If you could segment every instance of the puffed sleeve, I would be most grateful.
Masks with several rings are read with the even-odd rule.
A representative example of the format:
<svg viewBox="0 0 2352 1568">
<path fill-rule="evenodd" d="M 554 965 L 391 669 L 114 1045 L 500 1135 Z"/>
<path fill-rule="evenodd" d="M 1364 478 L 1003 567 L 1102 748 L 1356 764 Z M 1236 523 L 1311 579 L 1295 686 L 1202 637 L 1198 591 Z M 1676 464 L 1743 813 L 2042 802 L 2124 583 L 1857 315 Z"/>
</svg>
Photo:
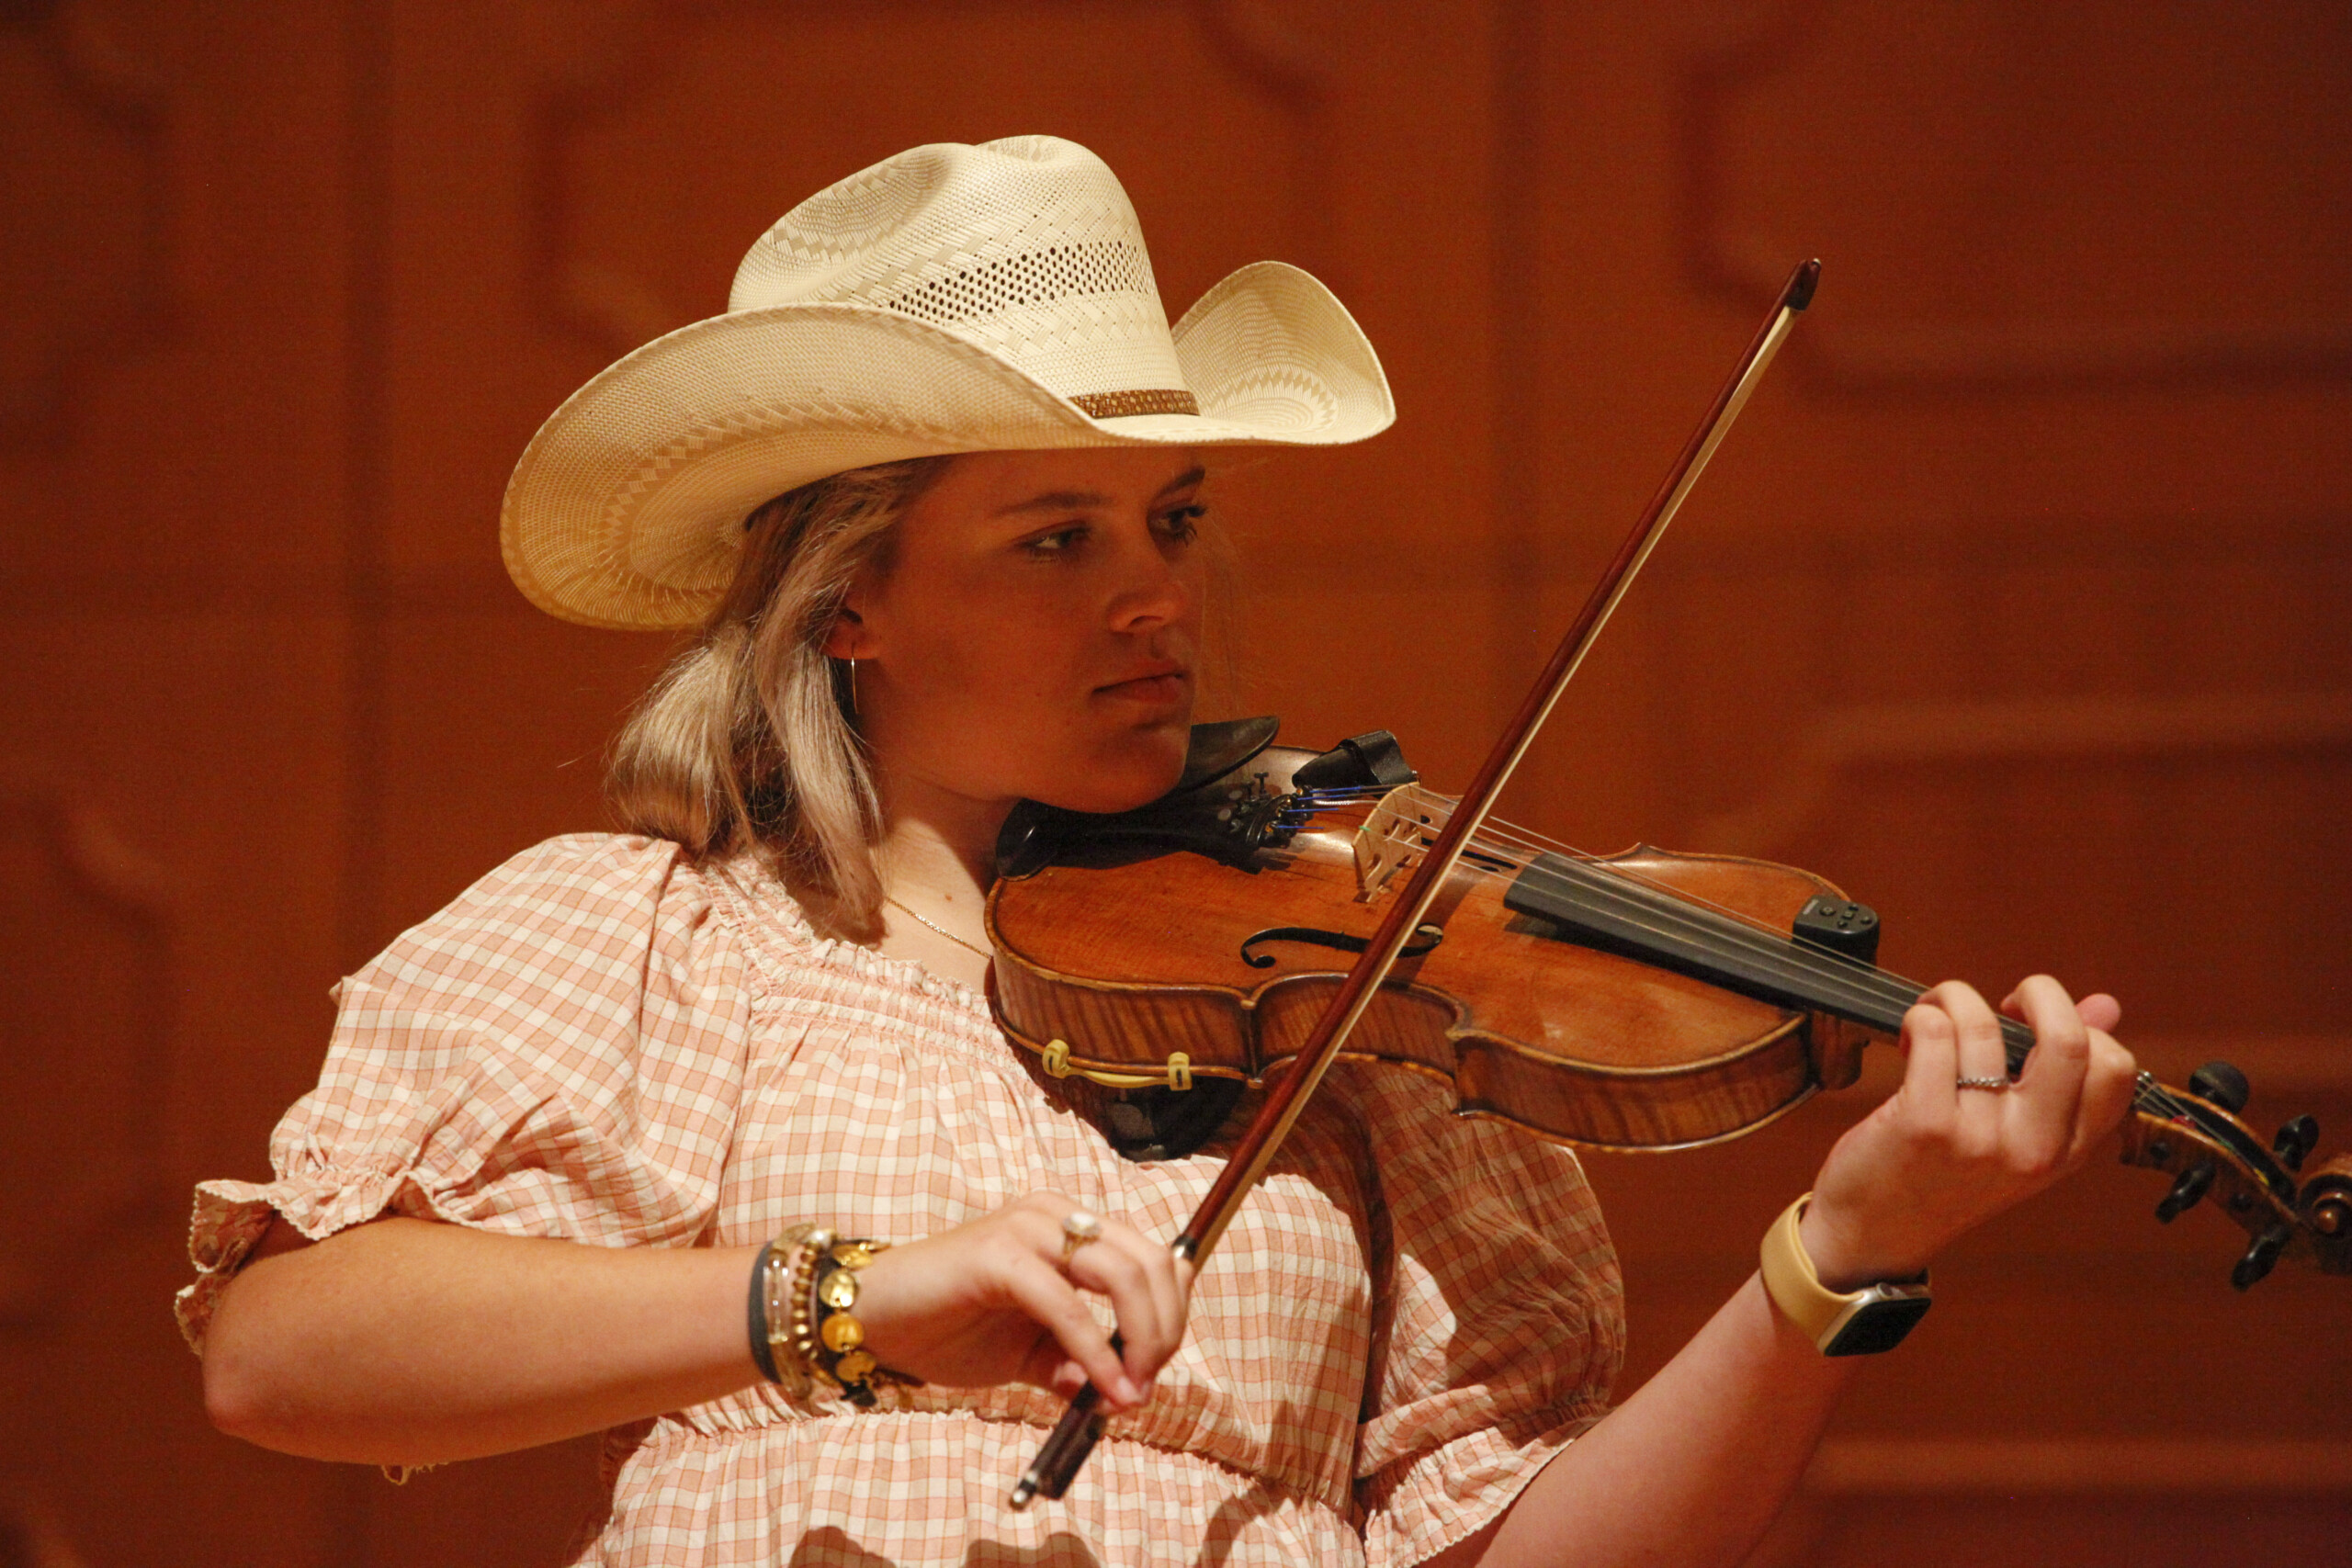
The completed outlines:
<svg viewBox="0 0 2352 1568">
<path fill-rule="evenodd" d="M 1378 1156 L 1377 1176 L 1387 1233 L 1378 1265 L 1379 1325 L 1353 1472 L 1370 1568 L 1416 1563 L 1472 1535 L 1499 1515 L 1542 1466 L 1604 1415 L 1623 1352 L 1623 1277 L 1596 1200 L 1573 1153 L 1498 1122 L 1453 1115 L 1450 1090 L 1417 1074 L 1385 1068 L 1353 1072 L 1345 1087 Z"/>
<path fill-rule="evenodd" d="M 507 862 L 339 987 L 339 1015 L 318 1086 L 289 1110 L 270 1140 L 274 1181 L 207 1181 L 197 1189 L 190 1250 L 198 1276 L 175 1303 L 183 1333 L 198 1350 L 218 1292 L 277 1215 L 313 1241 L 386 1213 L 431 1218 L 482 1229 L 608 1245 L 689 1245 L 710 1219 L 733 1130 L 750 1033 L 750 1001 L 739 941 L 714 908 L 707 884 L 669 841 L 598 835 L 552 840 Z"/>
</svg>

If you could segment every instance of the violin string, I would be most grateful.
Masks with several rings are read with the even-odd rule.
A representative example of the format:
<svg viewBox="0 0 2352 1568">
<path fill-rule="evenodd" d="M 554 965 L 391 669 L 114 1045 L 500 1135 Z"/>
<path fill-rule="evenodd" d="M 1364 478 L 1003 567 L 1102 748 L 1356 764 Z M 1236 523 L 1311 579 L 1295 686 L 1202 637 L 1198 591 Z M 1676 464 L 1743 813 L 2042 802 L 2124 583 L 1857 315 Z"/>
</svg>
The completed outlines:
<svg viewBox="0 0 2352 1568">
<path fill-rule="evenodd" d="M 1630 887 L 1642 889 L 1642 897 L 1660 901 L 1651 907 L 1670 921 L 1685 908 L 1697 908 L 1728 922 L 1736 931 L 1719 932 L 1709 927 L 1697 928 L 1706 934 L 1725 937 L 1752 956 L 1792 966 L 1796 972 L 1833 982 L 1841 981 L 1874 994 L 1883 1002 L 1908 1007 L 1926 988 L 1869 963 L 1827 948 L 1801 942 L 1748 913 L 1671 886 L 1642 874 L 1523 829 L 1511 829 L 1509 835 L 1521 846 L 1541 848 Z"/>
<path fill-rule="evenodd" d="M 1476 843 L 1489 842 L 1515 851 L 1533 849 L 1555 853 L 1664 901 L 1664 921 L 1634 919 L 1636 927 L 1660 938 L 1674 935 L 1728 941 L 1759 960 L 1832 984 L 1843 979 L 1892 1008 L 1907 1008 L 1926 987 L 1856 958 L 1798 942 L 1750 915 L 1672 887 L 1505 820 L 1491 818 Z M 2135 1087 L 2134 1102 L 2176 1118 L 2188 1114 L 2184 1106 L 2154 1079 Z M 1385 785 L 1313 793 L 1317 804 L 1349 804 L 1383 797 L 1390 791 Z M 1724 918 L 1754 938 L 1675 919 L 1688 906 Z M 1452 803 L 1443 796 L 1423 790 L 1418 802 L 1437 814 L 1423 826 L 1441 820 Z"/>
<path fill-rule="evenodd" d="M 1500 859 L 1522 865 L 1543 852 L 1554 853 L 1677 906 L 1690 906 L 1724 919 L 1753 935 L 1753 940 L 1708 927 L 1696 927 L 1698 934 L 1740 942 L 1754 955 L 1826 980 L 1853 982 L 1891 1004 L 1906 1007 L 1926 991 L 1917 984 L 1850 955 L 1796 942 L 1756 917 L 1663 884 L 1534 830 L 1490 816 L 1470 847 L 1503 850 Z M 1374 803 L 1389 795 L 1395 786 L 1370 785 L 1302 792 L 1306 817 L 1329 807 Z M 2150 1077 L 2134 1086 L 2133 1103 L 2171 1119 L 2186 1119 L 2188 1111 L 2164 1084 Z M 1449 798 L 1423 789 L 1417 802 L 1433 812 L 1420 826 L 1441 828 L 1453 803 Z M 1690 927 L 1679 932 L 1657 921 L 1634 921 L 1653 935 L 1690 934 Z"/>
<path fill-rule="evenodd" d="M 1768 944 L 1769 955 L 1777 959 L 1795 950 L 1797 970 L 1821 974 L 1843 967 L 1890 1003 L 1905 1007 L 1923 991 L 1915 983 L 1844 954 L 1799 947 L 1773 929 L 1736 910 L 1727 910 L 1702 898 L 1692 897 L 1620 867 L 1611 865 L 1524 829 L 1512 830 L 1507 822 L 1499 837 L 1529 844 L 1550 843 L 1577 863 L 1645 888 L 1673 903 L 1688 902 L 1728 916 L 1744 926 L 1753 926 Z M 2134 1085 L 2134 1104 L 2172 1119 L 2187 1118 L 2190 1112 L 2167 1087 L 2152 1078 Z M 1710 929 L 1701 928 L 1702 934 L 1714 934 Z M 1653 925 L 1652 931 L 1668 934 Z"/>
<path fill-rule="evenodd" d="M 1906 1000 L 1915 999 L 1924 988 L 1858 958 L 1826 948 L 1794 942 L 1790 936 L 1748 913 L 1660 882 L 1639 872 L 1523 829 L 1515 829 L 1506 836 L 1519 847 L 1543 850 L 1668 902 L 1664 912 L 1670 915 L 1678 905 L 1690 907 L 1723 919 L 1740 929 L 1734 937 L 1757 954 L 1787 954 L 1810 970 L 1886 988 L 1889 998 L 1895 996 L 1894 987 L 1907 987 Z"/>
<path fill-rule="evenodd" d="M 1744 913 L 1665 886 L 1566 845 L 1490 818 L 1488 827 L 1498 830 L 1479 835 L 1473 846 L 1500 847 L 1516 852 L 1532 851 L 1556 852 L 1571 862 L 1600 872 L 1623 884 L 1640 888 L 1665 900 L 1669 917 L 1692 907 L 1713 913 L 1753 932 L 1734 937 L 1751 956 L 1781 963 L 1795 959 L 1798 968 L 1879 987 L 1887 976 L 1884 971 L 1830 950 L 1796 946 L 1783 934 Z M 1423 803 L 1442 817 L 1452 802 L 1425 793 Z M 1889 987 L 1881 993 L 1885 1000 L 1914 1000 L 1921 988 L 1914 987 L 1906 998 Z M 1652 934 L 1666 935 L 1668 930 L 1653 921 L 1643 924 Z M 1699 927 L 1703 934 L 1720 938 L 1732 934 Z M 1522 853 L 1503 858 L 1523 860 L 1533 858 Z"/>
<path fill-rule="evenodd" d="M 1752 974 L 1786 982 L 1802 996 L 1831 1010 L 1850 1009 L 1865 1021 L 1892 1026 L 1918 993 L 1884 983 L 1857 966 L 1816 956 L 1811 948 L 1778 935 L 1759 936 L 1747 927 L 1697 907 L 1681 905 L 1629 876 L 1588 863 L 1581 867 L 1589 879 L 1581 886 L 1569 878 L 1568 895 L 1595 915 L 1610 917 L 1660 942 L 1681 942 L 1691 954 L 1712 954 L 1727 964 L 1746 960 Z"/>
<path fill-rule="evenodd" d="M 1826 992 L 1843 992 L 1848 999 L 1880 1011 L 1875 1021 L 1890 1025 L 1920 998 L 1927 987 L 1851 956 L 1804 942 L 1711 900 L 1690 896 L 1629 869 L 1592 859 L 1570 856 L 1567 863 L 1582 866 L 1605 885 L 1611 885 L 1621 900 L 1651 918 L 1638 922 L 1654 935 L 1680 937 L 1753 962 Z"/>
<path fill-rule="evenodd" d="M 1532 831 L 1490 818 L 1489 829 L 1473 842 L 1551 852 L 1612 879 L 1639 915 L 1620 918 L 1650 935 L 1706 942 L 1826 987 L 1844 985 L 1860 991 L 1865 998 L 1898 1011 L 1914 1003 L 1926 988 L 1875 966 L 1825 948 L 1797 942 L 1752 916 L 1675 888 Z M 1422 825 L 1443 819 L 1453 802 L 1424 789 L 1416 802 L 1432 814 Z M 1693 908 L 1711 914 L 1736 929 L 1728 931 L 1689 919 Z M 1352 800 L 1388 793 L 1376 788 L 1344 792 Z M 1316 792 L 1317 802 L 1343 792 Z"/>
<path fill-rule="evenodd" d="M 1473 844 L 1499 845 L 1509 850 L 1549 852 L 1667 901 L 1658 913 L 1669 919 L 1693 907 L 1724 919 L 1743 929 L 1739 935 L 1699 927 L 1707 935 L 1730 937 L 1753 956 L 1778 961 L 1794 960 L 1798 970 L 1869 986 L 1887 1000 L 1913 1001 L 1925 988 L 1835 950 L 1795 944 L 1784 934 L 1747 913 L 1675 888 L 1528 829 L 1492 818 Z M 1453 804 L 1444 797 L 1425 795 L 1424 803 L 1442 816 Z M 1667 928 L 1651 921 L 1645 929 L 1666 935 Z M 1896 987 L 1909 987 L 1907 996 Z"/>
</svg>

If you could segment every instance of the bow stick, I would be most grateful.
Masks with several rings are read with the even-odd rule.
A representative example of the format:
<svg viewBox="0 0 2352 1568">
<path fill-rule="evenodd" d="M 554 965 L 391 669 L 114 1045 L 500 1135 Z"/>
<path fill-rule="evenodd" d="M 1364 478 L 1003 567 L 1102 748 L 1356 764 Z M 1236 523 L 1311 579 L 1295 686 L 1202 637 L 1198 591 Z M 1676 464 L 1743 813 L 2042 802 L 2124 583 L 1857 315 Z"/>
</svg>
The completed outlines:
<svg viewBox="0 0 2352 1568">
<path fill-rule="evenodd" d="M 1303 1044 L 1290 1068 L 1271 1089 L 1221 1174 L 1170 1250 L 1177 1258 L 1202 1265 L 1271 1161 L 1431 904 L 1580 664 L 1691 489 L 1815 291 L 1820 263 L 1810 259 L 1795 266 L 1770 313 L 1529 692 Z M 1036 1495 L 1061 1498 L 1102 1432 L 1098 1392 L 1091 1382 L 1081 1389 L 1009 1496 L 1010 1507 L 1023 1510 Z"/>
</svg>

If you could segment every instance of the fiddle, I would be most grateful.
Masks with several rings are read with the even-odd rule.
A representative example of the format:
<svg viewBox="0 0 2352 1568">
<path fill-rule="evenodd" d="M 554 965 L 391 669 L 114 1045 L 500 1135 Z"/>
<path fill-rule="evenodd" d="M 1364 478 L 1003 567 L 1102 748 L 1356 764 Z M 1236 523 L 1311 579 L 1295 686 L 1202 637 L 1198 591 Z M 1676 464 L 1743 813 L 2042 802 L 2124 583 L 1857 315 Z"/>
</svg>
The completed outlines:
<svg viewBox="0 0 2352 1568">
<path fill-rule="evenodd" d="M 1743 857 L 1668 853 L 1647 846 L 1592 858 L 1501 827 L 1476 840 L 1338 1055 L 1418 1071 L 1453 1083 L 1459 1110 L 1579 1148 L 1662 1152 L 1736 1138 L 1859 1077 L 1865 1045 L 1898 1036 L 1904 1013 L 1928 987 L 1875 966 L 1879 915 L 1812 873 Z M 987 919 L 996 950 L 989 993 L 1001 1029 L 1056 1076 L 1200 1097 L 1201 1109 L 1179 1123 L 1204 1137 L 1246 1085 L 1263 1086 L 1286 1071 L 1340 979 L 1330 954 L 1362 951 L 1372 911 L 1403 863 L 1426 851 L 1453 803 L 1420 785 L 1385 731 L 1356 738 L 1323 754 L 1273 745 L 1274 720 L 1198 727 L 1187 777 L 1170 795 L 1131 813 L 1099 818 L 1026 804 L 1006 823 Z M 2291 1119 L 2267 1145 L 2240 1118 L 2249 1086 L 2228 1063 L 2207 1064 L 2180 1089 L 2140 1075 L 2121 1158 L 2176 1177 L 2156 1214 L 2165 1222 L 2208 1198 L 2250 1235 L 2231 1281 L 2245 1291 L 2284 1259 L 2352 1274 L 2352 1154 L 2301 1171 L 2319 1135 L 2309 1115 Z M 2026 1024 L 2002 1021 L 2010 1074 L 2018 1075 L 2034 1041 Z"/>
<path fill-rule="evenodd" d="M 1467 785 L 1455 799 L 1422 792 L 1387 737 L 1362 736 L 1331 752 L 1227 782 L 1269 747 L 1278 725 L 1261 719 L 1200 732 L 1175 793 L 1136 812 L 1097 818 L 1031 806 L 1007 819 L 988 907 L 991 1006 L 1007 1038 L 1037 1053 L 1047 1074 L 1201 1099 L 1184 1131 L 1204 1138 L 1245 1082 L 1267 1089 L 1246 1131 L 1170 1252 L 1202 1264 L 1341 1055 L 1436 1074 L 1453 1083 L 1464 1112 L 1500 1116 L 1543 1136 L 1610 1147 L 1684 1147 L 1753 1131 L 1823 1087 L 1852 1082 L 1866 1042 L 1893 1036 L 1924 988 L 1874 967 L 1876 916 L 1815 876 L 1764 863 L 1634 850 L 1604 863 L 1501 828 L 1482 836 L 1495 801 L 1815 292 L 1819 262 L 1795 266 L 1753 341 Z M 2205 1094 L 2177 1091 L 2141 1075 L 2124 1156 L 2176 1174 L 2162 1220 L 2214 1192 L 2254 1237 L 2232 1276 L 2245 1290 L 2288 1256 L 2352 1274 L 2352 1156 L 2330 1159 L 2299 1187 L 2294 1178 L 2318 1134 L 2308 1116 L 2289 1123 L 2269 1151 L 2236 1116 L 2245 1098 L 2209 1066 Z M 1097 1390 L 1082 1388 L 1010 1495 L 1012 1507 L 1063 1494 L 1102 1431 Z M 2004 1021 L 2007 1066 L 2014 1080 L 2033 1046 L 2029 1027 Z M 1331 949 L 1357 955 L 1342 974 L 1318 955 Z"/>
</svg>

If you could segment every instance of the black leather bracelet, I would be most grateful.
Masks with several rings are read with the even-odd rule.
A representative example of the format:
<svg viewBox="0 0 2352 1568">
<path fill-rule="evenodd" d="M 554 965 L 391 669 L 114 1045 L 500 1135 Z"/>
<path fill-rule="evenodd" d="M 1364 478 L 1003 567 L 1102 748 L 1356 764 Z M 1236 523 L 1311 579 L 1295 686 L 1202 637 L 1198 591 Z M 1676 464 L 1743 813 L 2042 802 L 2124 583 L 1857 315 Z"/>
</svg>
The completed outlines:
<svg viewBox="0 0 2352 1568">
<path fill-rule="evenodd" d="M 781 1382 L 770 1342 L 765 1304 L 765 1276 L 775 1244 L 772 1241 L 761 1249 L 751 1272 L 747 1309 L 749 1341 L 753 1360 L 763 1377 L 771 1383 Z"/>
</svg>

